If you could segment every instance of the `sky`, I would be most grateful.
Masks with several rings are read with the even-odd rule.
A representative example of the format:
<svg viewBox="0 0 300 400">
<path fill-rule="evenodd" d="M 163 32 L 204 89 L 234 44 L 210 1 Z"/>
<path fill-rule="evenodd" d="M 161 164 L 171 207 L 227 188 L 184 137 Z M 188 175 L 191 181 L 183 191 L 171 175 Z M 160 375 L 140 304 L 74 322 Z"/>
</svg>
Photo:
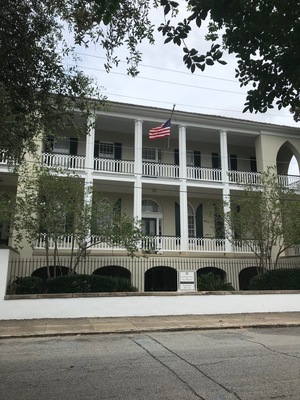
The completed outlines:
<svg viewBox="0 0 300 400">
<path fill-rule="evenodd" d="M 99 46 L 92 45 L 88 48 L 76 47 L 76 52 L 80 59 L 78 65 L 84 73 L 94 78 L 101 87 L 102 93 L 107 96 L 108 100 L 141 105 L 163 108 L 172 110 L 174 104 L 176 110 L 215 115 L 295 127 L 300 126 L 294 120 L 288 109 L 279 110 L 275 108 L 263 114 L 257 113 L 242 113 L 247 91 L 251 86 L 241 88 L 239 83 L 235 76 L 236 59 L 234 55 L 225 54 L 224 60 L 228 62 L 225 66 L 217 63 L 211 67 L 207 67 L 204 72 L 197 70 L 192 74 L 184 65 L 182 48 L 172 43 L 164 44 L 164 39 L 160 33 L 155 32 L 155 44 L 151 45 L 146 42 L 140 45 L 139 49 L 142 53 L 142 60 L 139 67 L 140 74 L 134 78 L 127 75 L 125 61 L 127 54 L 124 48 L 115 53 L 120 57 L 121 62 L 108 73 L 105 71 L 104 64 L 106 60 L 104 50 Z M 210 49 L 210 44 L 204 40 L 205 28 L 195 28 L 187 43 L 189 47 L 194 47 L 204 52 Z M 163 19 L 163 11 L 159 10 L 152 10 L 151 19 L 158 26 Z"/>
<path fill-rule="evenodd" d="M 295 123 L 287 108 L 279 111 L 275 108 L 263 114 L 242 113 L 247 91 L 251 86 L 241 88 L 239 83 L 235 76 L 236 56 L 226 54 L 224 59 L 228 62 L 226 66 L 217 63 L 211 67 L 207 67 L 204 72 L 198 70 L 193 74 L 185 67 L 182 59 L 183 55 L 182 49 L 172 43 L 164 44 L 164 39 L 158 31 L 155 35 L 155 44 L 151 45 L 145 42 L 138 47 L 142 53 L 142 59 L 139 76 L 134 78 L 126 75 L 126 60 L 127 53 L 122 49 L 116 54 L 120 56 L 121 61 L 118 67 L 114 67 L 109 74 L 104 69 L 105 53 L 101 47 L 92 45 L 88 48 L 76 47 L 76 51 L 81 60 L 78 64 L 85 73 L 93 77 L 102 88 L 102 92 L 107 96 L 109 100 L 170 109 L 176 104 L 175 110 L 217 115 L 229 117 L 297 127 L 299 124 Z M 205 52 L 210 48 L 210 44 L 204 40 L 205 29 L 196 28 L 192 32 L 191 37 L 188 42 L 189 47 L 195 47 Z M 151 19 L 158 25 L 163 19 L 162 9 L 152 10 Z"/>
</svg>

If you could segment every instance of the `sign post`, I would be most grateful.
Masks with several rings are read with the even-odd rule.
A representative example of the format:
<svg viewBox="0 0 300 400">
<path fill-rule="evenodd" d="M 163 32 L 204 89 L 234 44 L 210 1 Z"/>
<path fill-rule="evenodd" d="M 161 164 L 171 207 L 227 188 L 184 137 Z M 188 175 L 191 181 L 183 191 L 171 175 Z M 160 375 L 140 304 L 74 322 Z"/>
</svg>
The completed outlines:
<svg viewBox="0 0 300 400">
<path fill-rule="evenodd" d="M 197 285 L 196 272 L 194 271 L 178 271 L 178 291 L 181 292 L 192 292 L 197 290 Z"/>
</svg>

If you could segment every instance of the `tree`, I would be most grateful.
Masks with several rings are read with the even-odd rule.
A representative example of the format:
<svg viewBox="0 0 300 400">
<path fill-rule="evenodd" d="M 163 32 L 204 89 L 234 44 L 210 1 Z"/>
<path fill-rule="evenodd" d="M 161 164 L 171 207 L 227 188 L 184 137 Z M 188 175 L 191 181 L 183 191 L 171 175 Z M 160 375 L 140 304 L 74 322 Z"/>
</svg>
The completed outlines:
<svg viewBox="0 0 300 400">
<path fill-rule="evenodd" d="M 255 1 L 243 0 L 185 0 L 189 16 L 175 25 L 171 25 L 172 18 L 179 10 L 179 3 L 167 0 L 161 0 L 165 15 L 172 15 L 158 28 L 166 38 L 165 43 L 170 42 L 183 47 L 184 56 L 183 60 L 187 67 L 193 72 L 198 68 L 203 71 L 208 66 L 214 65 L 215 62 L 227 64 L 222 58 L 224 49 L 235 54 L 238 61 L 236 75 L 242 87 L 251 84 L 253 88 L 248 91 L 244 111 L 266 112 L 268 108 L 273 108 L 274 102 L 280 110 L 283 107 L 289 107 L 296 121 L 300 119 L 300 76 L 299 72 L 300 58 L 300 0 L 259 0 Z M 208 21 L 208 28 L 206 39 L 212 42 L 211 50 L 202 55 L 197 49 L 188 47 L 187 40 L 192 31 L 194 22 L 196 29 L 200 28 L 204 21 Z"/>
<path fill-rule="evenodd" d="M 152 27 L 147 16 L 146 2 L 135 1 L 97 0 L 9 0 L 0 2 L 0 116 L 1 122 L 0 149 L 8 154 L 15 160 L 22 160 L 25 152 L 35 152 L 37 135 L 56 135 L 57 129 L 67 125 L 72 125 L 73 131 L 80 124 L 74 125 L 74 115 L 79 111 L 86 118 L 93 112 L 95 107 L 101 106 L 102 102 L 92 100 L 104 100 L 94 82 L 73 66 L 68 67 L 71 58 L 73 64 L 76 60 L 72 47 L 62 38 L 67 27 L 73 36 L 75 43 L 87 46 L 89 42 L 99 42 L 106 51 L 108 60 L 107 69 L 112 61 L 117 63 L 117 59 L 113 54 L 113 50 L 125 43 L 129 50 L 129 73 L 135 74 L 135 65 L 141 59 L 137 47 L 139 41 L 146 37 L 152 41 Z"/>
<path fill-rule="evenodd" d="M 223 213 L 226 236 L 235 246 L 238 243 L 245 243 L 259 260 L 259 266 L 263 268 L 269 268 L 274 263 L 276 268 L 280 255 L 287 249 L 300 242 L 300 228 L 299 224 L 300 210 L 300 199 L 293 189 L 286 188 L 279 184 L 275 168 L 269 168 L 266 172 L 262 173 L 258 183 L 254 185 L 247 186 L 237 194 L 231 196 L 230 207 L 230 212 Z M 218 211 L 220 212 L 227 207 L 224 207 Z"/>
<path fill-rule="evenodd" d="M 87 256 L 90 249 L 100 243 L 105 242 L 112 246 L 117 245 L 126 249 L 132 257 L 139 249 L 138 244 L 142 234 L 138 222 L 127 216 L 105 201 L 100 201 L 99 194 L 93 192 L 93 202 L 86 200 L 91 197 L 91 188 L 85 188 L 83 180 L 74 175 L 62 175 L 59 170 L 55 171 L 35 166 L 26 167 L 22 165 L 22 176 L 19 189 L 21 193 L 17 196 L 15 214 L 12 222 L 15 234 L 15 246 L 20 247 L 25 238 L 33 248 L 37 242 L 45 248 L 48 277 L 50 277 L 50 254 L 53 254 L 54 267 L 61 265 L 59 261 L 62 249 L 67 247 L 70 254 L 69 274 L 73 274 L 82 258 Z"/>
</svg>

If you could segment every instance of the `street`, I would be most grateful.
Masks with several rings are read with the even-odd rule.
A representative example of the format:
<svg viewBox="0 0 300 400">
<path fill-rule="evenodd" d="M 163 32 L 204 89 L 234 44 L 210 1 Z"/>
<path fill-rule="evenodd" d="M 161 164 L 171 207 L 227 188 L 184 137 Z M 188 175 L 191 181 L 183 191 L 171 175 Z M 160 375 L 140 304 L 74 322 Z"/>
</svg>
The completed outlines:
<svg viewBox="0 0 300 400">
<path fill-rule="evenodd" d="M 300 400 L 300 328 L 272 328 L 270 329 L 250 329 L 216 330 L 140 334 L 100 335 L 0 340 L 0 399 L 7 400 L 70 400 L 106 400 L 111 399 L 134 400 L 190 399 L 215 400 L 250 400 L 277 399 Z"/>
</svg>

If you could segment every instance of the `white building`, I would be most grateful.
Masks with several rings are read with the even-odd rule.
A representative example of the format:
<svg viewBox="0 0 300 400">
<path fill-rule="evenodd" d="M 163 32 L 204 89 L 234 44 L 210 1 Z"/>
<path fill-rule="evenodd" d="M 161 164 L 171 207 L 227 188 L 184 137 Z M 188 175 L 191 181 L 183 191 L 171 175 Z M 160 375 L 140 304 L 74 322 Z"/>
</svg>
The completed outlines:
<svg viewBox="0 0 300 400">
<path fill-rule="evenodd" d="M 259 174 L 269 166 L 276 166 L 279 180 L 284 185 L 298 184 L 300 176 L 288 176 L 288 168 L 293 155 L 300 163 L 300 138 L 297 128 L 286 127 L 208 115 L 177 111 L 173 115 L 170 137 L 149 140 L 149 130 L 166 121 L 170 116 L 169 110 L 119 103 L 110 103 L 107 111 L 97 112 L 95 116 L 95 128 L 90 128 L 86 136 L 75 137 L 71 132 L 61 132 L 61 139 L 50 140 L 42 147 L 41 162 L 49 166 L 59 166 L 72 171 L 94 186 L 104 197 L 114 204 L 118 202 L 122 212 L 142 220 L 144 232 L 148 238 L 144 244 L 149 254 L 147 258 L 131 260 L 123 249 L 109 248 L 103 243 L 92 250 L 90 256 L 93 261 L 93 267 L 89 267 L 89 272 L 114 271 L 130 278 L 132 282 L 140 290 L 177 290 L 177 270 L 199 271 L 207 268 L 221 272 L 238 289 L 249 274 L 242 272 L 257 264 L 250 250 L 240 242 L 233 244 L 222 236 L 219 219 L 211 213 L 213 203 L 227 198 L 242 188 L 241 184 L 255 183 Z M 1 164 L 1 183 L 3 190 L 17 190 L 17 177 L 10 172 L 3 157 Z M 38 243 L 32 251 L 24 249 L 22 256 L 37 258 L 43 255 L 44 249 Z M 68 240 L 60 244 L 68 255 Z M 2 242 L 8 241 L 3 227 Z"/>
</svg>

